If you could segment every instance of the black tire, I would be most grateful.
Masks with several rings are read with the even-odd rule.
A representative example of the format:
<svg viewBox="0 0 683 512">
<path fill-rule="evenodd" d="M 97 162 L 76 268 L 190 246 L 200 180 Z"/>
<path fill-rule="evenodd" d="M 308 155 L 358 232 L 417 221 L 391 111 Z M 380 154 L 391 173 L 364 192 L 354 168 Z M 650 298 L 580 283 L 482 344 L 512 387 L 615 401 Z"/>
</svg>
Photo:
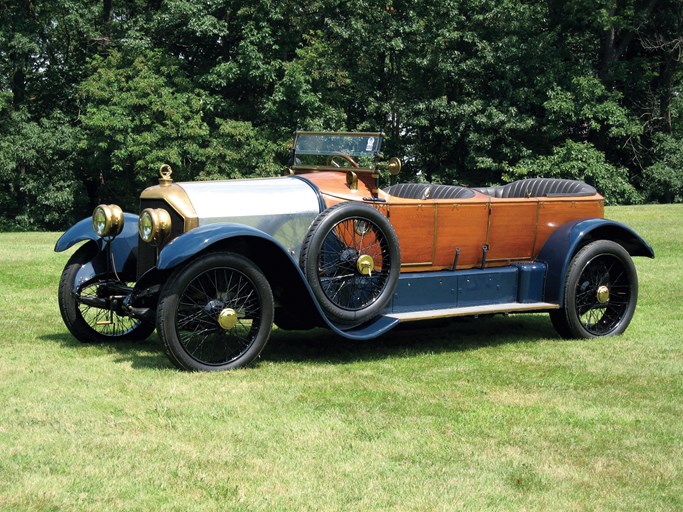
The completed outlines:
<svg viewBox="0 0 683 512">
<path fill-rule="evenodd" d="M 586 245 L 574 256 L 568 268 L 564 293 L 564 307 L 550 313 L 551 320 L 558 333 L 565 338 L 592 338 L 619 335 L 627 328 L 635 312 L 638 293 L 638 285 L 636 269 L 628 252 L 620 244 L 606 240 L 599 240 Z"/>
<path fill-rule="evenodd" d="M 73 293 L 74 285 L 77 273 L 81 267 L 91 261 L 95 254 L 96 250 L 87 244 L 75 251 L 67 263 L 61 275 L 58 292 L 58 300 L 60 312 L 64 322 L 68 329 L 75 338 L 82 342 L 143 341 L 154 331 L 155 326 L 150 323 L 145 323 L 132 317 L 120 315 L 113 310 L 97 308 L 84 304 L 77 299 L 81 297 L 97 297 L 99 286 L 110 279 L 105 276 L 92 280 L 79 290 L 76 297 Z"/>
<path fill-rule="evenodd" d="M 388 219 L 374 208 L 360 203 L 349 202 L 336 205 L 322 212 L 311 226 L 302 247 L 300 259 L 301 266 L 317 300 L 332 322 L 344 325 L 357 325 L 378 315 L 392 298 L 400 272 L 400 256 L 398 239 Z M 372 257 L 370 275 L 364 275 L 360 270 L 362 257 Z"/>
<path fill-rule="evenodd" d="M 201 256 L 175 272 L 162 289 L 157 310 L 157 329 L 169 358 L 180 369 L 192 371 L 214 371 L 227 370 L 245 366 L 257 358 L 267 343 L 273 325 L 274 307 L 273 295 L 268 281 L 256 265 L 245 257 L 238 254 L 214 252 Z M 218 321 L 218 314 L 229 309 L 234 317 L 234 325 L 222 328 Z"/>
</svg>

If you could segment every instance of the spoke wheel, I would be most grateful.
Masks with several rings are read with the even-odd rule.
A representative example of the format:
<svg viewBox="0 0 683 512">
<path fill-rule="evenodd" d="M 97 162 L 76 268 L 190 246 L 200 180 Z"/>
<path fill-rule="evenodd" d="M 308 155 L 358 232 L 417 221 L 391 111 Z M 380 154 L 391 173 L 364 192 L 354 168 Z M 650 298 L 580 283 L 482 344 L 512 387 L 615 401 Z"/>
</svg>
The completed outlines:
<svg viewBox="0 0 683 512">
<path fill-rule="evenodd" d="M 397 237 L 389 221 L 378 211 L 373 208 L 357 203 L 342 203 L 322 212 L 312 225 L 303 245 L 301 255 L 301 265 L 314 293 L 320 304 L 332 321 L 342 324 L 358 324 L 368 320 L 381 312 L 391 298 L 397 282 L 400 269 L 400 257 Z"/>
<path fill-rule="evenodd" d="M 81 267 L 93 259 L 93 251 L 86 244 L 77 250 L 68 261 L 63 271 L 60 281 L 58 295 L 59 309 L 65 324 L 74 337 L 83 342 L 134 341 L 140 341 L 145 339 L 155 330 L 153 325 L 128 316 L 122 315 L 111 309 L 99 308 L 83 303 L 91 299 L 101 299 L 106 298 L 103 292 L 104 286 L 110 279 L 106 276 L 97 277 L 80 288 L 76 294 L 73 293 L 76 276 Z"/>
<path fill-rule="evenodd" d="M 637 274 L 630 256 L 625 249 L 615 242 L 601 240 L 589 244 L 580 250 L 572 260 L 567 275 L 564 296 L 564 308 L 551 313 L 551 319 L 556 329 L 563 337 L 574 338 L 593 338 L 621 334 L 628 326 L 635 311 L 638 292 Z"/>
<path fill-rule="evenodd" d="M 258 356 L 268 340 L 273 322 L 274 308 L 272 291 L 265 277 L 254 263 L 240 255 L 227 253 L 210 253 L 195 260 L 175 273 L 163 288 L 157 310 L 157 328 L 167 353 L 174 364 L 182 369 L 194 371 L 228 370 L 249 364 Z"/>
</svg>

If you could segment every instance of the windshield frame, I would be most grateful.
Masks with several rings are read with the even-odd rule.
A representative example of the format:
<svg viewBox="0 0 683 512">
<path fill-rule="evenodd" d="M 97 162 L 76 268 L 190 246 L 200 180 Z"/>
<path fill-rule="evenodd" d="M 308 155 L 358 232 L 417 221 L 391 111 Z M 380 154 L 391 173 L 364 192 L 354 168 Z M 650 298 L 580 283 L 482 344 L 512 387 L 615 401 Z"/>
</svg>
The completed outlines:
<svg viewBox="0 0 683 512">
<path fill-rule="evenodd" d="M 290 166 L 293 170 L 323 170 L 365 172 L 375 172 L 381 153 L 381 147 L 384 136 L 384 132 L 332 132 L 296 131 L 293 144 L 291 149 Z M 312 165 L 300 163 L 298 156 L 308 156 L 329 157 L 327 165 L 316 164 Z M 340 166 L 332 165 L 330 159 L 336 156 L 342 158 L 342 154 L 351 158 L 360 166 Z"/>
</svg>

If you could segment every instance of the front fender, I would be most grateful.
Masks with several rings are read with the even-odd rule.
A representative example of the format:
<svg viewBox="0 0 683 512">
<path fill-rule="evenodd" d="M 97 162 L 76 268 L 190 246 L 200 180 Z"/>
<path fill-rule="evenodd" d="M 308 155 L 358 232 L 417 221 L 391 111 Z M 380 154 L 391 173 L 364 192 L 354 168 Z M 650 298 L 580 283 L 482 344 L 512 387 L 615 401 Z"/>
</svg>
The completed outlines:
<svg viewBox="0 0 683 512">
<path fill-rule="evenodd" d="M 376 337 L 388 331 L 398 324 L 398 320 L 381 315 L 364 325 L 351 329 L 344 329 L 330 322 L 314 295 L 310 286 L 298 264 L 286 248 L 271 236 L 255 228 L 235 223 L 215 223 L 197 228 L 178 237 L 171 242 L 161 251 L 157 264 L 157 269 L 165 271 L 182 264 L 198 254 L 231 239 L 240 239 L 249 243 L 255 254 L 248 254 L 265 274 L 272 286 L 280 281 L 281 286 L 284 282 L 288 286 L 298 286 L 328 328 L 347 339 L 356 340 L 364 340 Z"/>
<path fill-rule="evenodd" d="M 121 233 L 109 242 L 111 249 L 111 262 L 107 262 L 108 256 L 107 245 L 105 241 L 96 235 L 92 228 L 92 219 L 88 218 L 81 220 L 65 232 L 57 241 L 54 250 L 58 252 L 62 252 L 83 241 L 88 241 L 93 244 L 93 258 L 79 269 L 73 284 L 75 292 L 82 284 L 92 280 L 95 276 L 105 275 L 113 269 L 119 274 L 129 276 L 135 276 L 137 261 L 136 255 L 138 239 L 138 216 L 130 213 L 124 213 L 124 226 Z"/>
<path fill-rule="evenodd" d="M 254 237 L 266 240 L 278 246 L 282 251 L 287 252 L 274 238 L 260 230 L 245 225 L 233 223 L 214 223 L 194 229 L 174 239 L 161 250 L 157 263 L 157 268 L 161 270 L 168 270 L 181 264 L 198 254 L 223 241 L 240 237 Z"/>
<path fill-rule="evenodd" d="M 92 227 L 92 218 L 88 217 L 76 223 L 70 228 L 56 241 L 54 252 L 62 252 L 68 249 L 77 243 L 88 240 L 98 242 L 100 239 L 94 231 Z M 130 213 L 124 213 L 124 225 L 122 231 L 114 240 L 118 243 L 123 240 L 127 243 L 132 240 L 132 247 L 137 246 L 138 216 Z"/>
<path fill-rule="evenodd" d="M 646 243 L 642 237 L 629 227 L 620 223 L 606 219 L 585 219 L 567 223 L 558 228 L 547 240 L 541 250 L 537 259 L 547 264 L 547 272 L 544 290 L 544 301 L 563 305 L 564 289 L 568 267 L 572 259 L 579 249 L 589 243 L 599 239 L 611 240 L 620 244 L 628 251 L 631 256 L 642 256 L 654 258 L 654 252 L 650 245 Z"/>
</svg>

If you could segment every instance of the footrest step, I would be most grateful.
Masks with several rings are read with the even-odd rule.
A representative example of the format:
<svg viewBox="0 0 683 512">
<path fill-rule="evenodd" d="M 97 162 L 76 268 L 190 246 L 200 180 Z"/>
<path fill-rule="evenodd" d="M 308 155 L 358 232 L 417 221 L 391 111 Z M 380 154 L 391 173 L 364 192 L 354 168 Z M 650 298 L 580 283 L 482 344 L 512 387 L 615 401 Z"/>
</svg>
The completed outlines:
<svg viewBox="0 0 683 512">
<path fill-rule="evenodd" d="M 422 320 L 464 316 L 469 316 L 500 313 L 511 313 L 524 312 L 543 311 L 559 309 L 559 304 L 542 302 L 528 303 L 522 303 L 514 302 L 512 303 L 507 303 L 477 306 L 411 311 L 386 314 L 387 317 L 397 319 L 401 322 L 406 322 Z"/>
</svg>

